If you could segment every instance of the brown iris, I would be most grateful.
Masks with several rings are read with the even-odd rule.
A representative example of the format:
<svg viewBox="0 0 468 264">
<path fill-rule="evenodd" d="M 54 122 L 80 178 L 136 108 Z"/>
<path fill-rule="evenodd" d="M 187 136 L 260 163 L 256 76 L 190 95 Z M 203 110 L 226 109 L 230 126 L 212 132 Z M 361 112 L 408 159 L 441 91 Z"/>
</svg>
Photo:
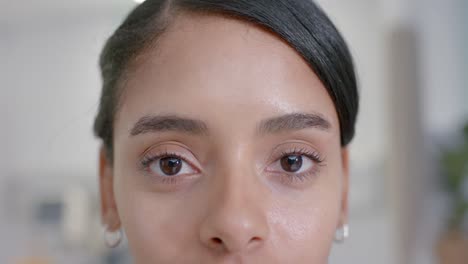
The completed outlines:
<svg viewBox="0 0 468 264">
<path fill-rule="evenodd" d="M 299 170 L 301 168 L 302 164 L 302 156 L 300 155 L 288 155 L 290 156 L 286 156 L 281 159 L 281 165 L 284 170 L 290 172 L 295 172 Z"/>
<path fill-rule="evenodd" d="M 160 162 L 160 167 L 162 172 L 167 175 L 172 175 L 176 174 L 180 171 L 182 167 L 182 163 L 181 159 L 174 157 L 168 157 L 164 158 L 161 158 L 159 164 Z"/>
</svg>

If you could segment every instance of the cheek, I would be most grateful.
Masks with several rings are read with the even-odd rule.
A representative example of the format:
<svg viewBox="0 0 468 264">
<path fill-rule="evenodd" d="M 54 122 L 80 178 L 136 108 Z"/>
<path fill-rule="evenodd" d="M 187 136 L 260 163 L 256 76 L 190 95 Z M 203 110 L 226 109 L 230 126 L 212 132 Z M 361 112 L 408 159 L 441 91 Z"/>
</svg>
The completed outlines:
<svg viewBox="0 0 468 264">
<path fill-rule="evenodd" d="M 322 263 L 321 261 L 328 258 L 336 226 L 336 221 L 337 217 L 336 210 L 319 206 L 311 205 L 311 208 L 303 208 L 293 207 L 278 209 L 269 215 L 273 230 L 271 240 L 275 247 L 286 255 L 282 256 L 288 259 L 297 259 L 297 263 L 301 263 L 300 259 L 314 260 L 314 263 Z"/>
<path fill-rule="evenodd" d="M 330 177 L 317 184 L 305 194 L 294 200 L 288 200 L 284 199 L 275 201 L 274 205 L 268 215 L 269 221 L 272 226 L 272 235 L 271 240 L 277 250 L 284 252 L 284 257 L 288 259 L 297 259 L 297 263 L 301 263 L 300 259 L 314 260 L 314 263 L 325 263 L 329 255 L 340 214 L 341 204 L 340 182 L 338 177 Z"/>
<path fill-rule="evenodd" d="M 191 222 L 190 211 L 183 205 L 181 200 L 170 200 L 162 198 L 157 194 L 152 192 L 146 191 L 133 181 L 123 179 L 116 182 L 116 196 L 119 213 L 130 247 L 131 252 L 135 259 L 135 263 L 169 263 L 175 259 L 180 255 L 181 250 L 189 248 L 189 244 L 194 244 L 186 238 L 193 238 L 198 236 L 194 233 L 195 227 Z M 120 175 L 116 177 L 121 179 L 126 176 Z"/>
</svg>

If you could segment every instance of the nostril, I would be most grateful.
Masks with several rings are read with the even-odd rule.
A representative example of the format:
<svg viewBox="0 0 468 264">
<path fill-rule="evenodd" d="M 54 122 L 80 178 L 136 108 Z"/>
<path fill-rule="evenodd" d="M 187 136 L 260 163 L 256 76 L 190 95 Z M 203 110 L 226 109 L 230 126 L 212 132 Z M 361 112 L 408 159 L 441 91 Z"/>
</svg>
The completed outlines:
<svg viewBox="0 0 468 264">
<path fill-rule="evenodd" d="M 249 251 L 259 247 L 262 243 L 263 239 L 259 236 L 255 236 L 250 238 L 250 239 L 243 242 L 242 241 L 237 239 L 229 240 L 224 240 L 220 237 L 211 237 L 208 241 L 210 242 L 206 244 L 212 249 L 225 251 L 235 252 L 243 250 L 249 250 Z"/>
<path fill-rule="evenodd" d="M 259 237 L 255 237 L 251 238 L 250 242 L 260 241 L 263 240 Z"/>
<path fill-rule="evenodd" d="M 263 240 L 259 237 L 254 237 L 249 240 L 251 241 L 249 241 L 247 246 L 250 248 L 254 247 L 259 244 L 261 244 L 259 243 Z"/>
<path fill-rule="evenodd" d="M 220 238 L 216 237 L 215 237 L 211 239 L 214 245 L 215 244 L 216 245 L 223 244 L 223 242 Z"/>
</svg>

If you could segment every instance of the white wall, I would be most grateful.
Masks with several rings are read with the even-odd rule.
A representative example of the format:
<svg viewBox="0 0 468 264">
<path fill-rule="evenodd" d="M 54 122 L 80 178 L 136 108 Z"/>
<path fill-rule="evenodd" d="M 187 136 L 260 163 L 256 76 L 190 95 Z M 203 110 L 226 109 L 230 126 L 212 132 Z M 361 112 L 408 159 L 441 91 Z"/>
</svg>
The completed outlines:
<svg viewBox="0 0 468 264">
<path fill-rule="evenodd" d="M 91 128 L 93 119 L 96 112 L 100 86 L 97 64 L 97 57 L 105 38 L 122 17 L 117 15 L 104 17 L 87 17 L 83 14 L 78 17 L 70 17 L 60 20 L 38 18 L 12 24 L 0 24 L 0 56 L 3 60 L 0 64 L 1 83 L 0 94 L 0 111 L 2 118 L 0 132 L 1 147 L 0 170 L 0 232 L 10 238 L 0 240 L 0 263 L 10 263 L 6 258 L 24 253 L 30 243 L 38 238 L 37 231 L 31 224 L 30 219 L 34 214 L 35 199 L 59 198 L 70 186 L 96 182 L 96 163 L 98 142 L 93 137 Z M 41 236 L 43 247 L 47 242 L 48 236 Z"/>
<path fill-rule="evenodd" d="M 92 135 L 92 120 L 96 112 L 100 85 L 97 64 L 97 57 L 106 35 L 108 35 L 114 24 L 112 19 L 104 20 L 91 19 L 79 21 L 75 24 L 66 24 L 50 22 L 20 27 L 10 27 L 7 32 L 7 53 L 2 59 L 6 60 L 7 74 L 3 79 L 2 92 L 6 99 L 7 114 L 5 121 L 6 147 L 9 151 L 8 168 L 20 177 L 43 171 L 60 174 L 64 177 L 89 176 L 95 173 L 96 155 L 97 144 Z"/>
<path fill-rule="evenodd" d="M 0 65 L 0 88 L 0 105 L 0 116 L 5 117 L 7 109 L 6 108 L 6 101 L 7 101 L 5 89 L 6 90 L 4 85 L 6 76 L 7 75 L 6 71 L 7 67 L 6 63 L 2 62 Z M 7 173 L 5 168 L 7 163 L 8 154 L 8 148 L 4 148 L 4 151 L 0 151 L 0 193 L 3 189 L 4 183 L 4 178 Z M 2 34 L 6 30 L 0 25 L 0 34 L 4 35 L 0 41 L 0 58 L 5 58 L 7 55 L 6 43 L 5 38 L 7 37 L 6 34 Z M 2 120 L 0 123 L 0 139 L 2 143 L 6 137 L 5 128 L 7 124 Z M 4 203 L 0 201 L 0 220 L 1 218 L 1 212 L 3 212 L 3 207 Z"/>
<path fill-rule="evenodd" d="M 421 59 L 424 93 L 422 94 L 424 103 L 423 108 L 425 128 L 432 134 L 450 134 L 460 127 L 461 123 L 468 119 L 468 88 L 466 76 L 468 72 L 466 65 L 467 58 L 466 53 L 467 48 L 465 40 L 467 25 L 466 17 L 468 13 L 466 1 L 460 0 L 443 1 L 439 0 L 418 0 L 418 11 L 416 15 L 417 25 L 420 30 L 421 46 Z"/>
<path fill-rule="evenodd" d="M 424 170 L 425 174 L 420 183 L 425 188 L 420 204 L 420 210 L 414 231 L 414 242 L 417 246 L 413 248 L 412 254 L 410 255 L 411 263 L 435 263 L 436 254 L 433 250 L 441 234 L 445 230 L 448 205 L 442 184 L 442 173 L 440 169 L 439 154 L 442 146 L 452 143 L 460 133 L 461 126 L 468 121 L 468 55 L 467 41 L 463 39 L 468 35 L 467 27 L 468 5 L 467 1 L 461 0 L 442 1 L 438 0 L 414 0 L 413 17 L 413 22 L 419 33 L 420 48 L 419 55 L 420 59 L 421 107 L 421 122 L 424 129 L 422 135 L 425 145 L 423 154 L 426 158 Z"/>
<path fill-rule="evenodd" d="M 438 0 L 415 0 L 418 7 L 413 19 L 419 34 L 420 49 L 419 53 L 420 61 L 421 103 L 421 114 L 427 148 L 431 155 L 437 154 L 441 146 L 454 140 L 456 136 L 460 134 L 462 126 L 468 121 L 468 48 L 466 38 L 468 34 L 467 26 L 468 2 L 461 0 L 442 1 Z M 432 171 L 427 178 L 435 177 L 439 178 L 436 156 L 428 156 L 435 165 L 430 167 Z M 438 189 L 437 179 L 431 179 L 432 186 Z"/>
</svg>

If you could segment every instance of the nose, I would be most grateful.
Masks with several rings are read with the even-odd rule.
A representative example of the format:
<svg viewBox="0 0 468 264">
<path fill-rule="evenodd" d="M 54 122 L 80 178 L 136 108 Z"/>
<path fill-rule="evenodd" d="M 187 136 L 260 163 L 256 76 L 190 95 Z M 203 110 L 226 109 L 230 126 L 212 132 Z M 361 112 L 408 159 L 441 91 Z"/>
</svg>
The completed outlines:
<svg viewBox="0 0 468 264">
<path fill-rule="evenodd" d="M 233 180 L 224 182 L 223 187 L 217 186 L 209 199 L 206 215 L 201 225 L 200 232 L 200 238 L 205 247 L 217 253 L 245 253 L 250 252 L 261 247 L 267 240 L 269 232 L 269 227 L 266 219 L 265 202 L 259 190 L 254 187 L 259 185 Z"/>
</svg>

